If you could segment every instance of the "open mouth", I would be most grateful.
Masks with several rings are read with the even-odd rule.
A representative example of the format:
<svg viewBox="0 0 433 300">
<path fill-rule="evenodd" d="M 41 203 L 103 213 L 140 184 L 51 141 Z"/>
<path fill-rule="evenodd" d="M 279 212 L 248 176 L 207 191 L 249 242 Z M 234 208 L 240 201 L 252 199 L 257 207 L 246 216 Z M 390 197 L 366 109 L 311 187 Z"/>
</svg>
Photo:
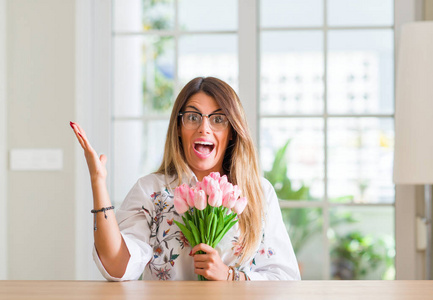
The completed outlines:
<svg viewBox="0 0 433 300">
<path fill-rule="evenodd" d="M 194 149 L 198 152 L 202 154 L 206 155 L 212 152 L 214 148 L 215 147 L 213 143 L 210 142 L 198 141 L 194 143 Z"/>
</svg>

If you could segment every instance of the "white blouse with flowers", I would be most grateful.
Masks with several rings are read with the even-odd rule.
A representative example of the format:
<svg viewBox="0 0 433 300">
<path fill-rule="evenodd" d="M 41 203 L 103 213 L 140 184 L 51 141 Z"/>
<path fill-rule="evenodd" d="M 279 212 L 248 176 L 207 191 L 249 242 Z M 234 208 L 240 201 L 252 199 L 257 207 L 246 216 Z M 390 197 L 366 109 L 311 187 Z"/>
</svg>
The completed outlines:
<svg viewBox="0 0 433 300">
<path fill-rule="evenodd" d="M 187 240 L 173 220 L 184 223 L 175 210 L 173 202 L 174 189 L 177 185 L 177 179 L 171 184 L 173 177 L 166 180 L 163 174 L 151 174 L 139 179 L 128 194 L 120 208 L 115 212 L 121 233 L 129 251 L 130 257 L 125 273 L 122 278 L 116 278 L 109 275 L 102 264 L 94 247 L 93 256 L 99 270 L 106 279 L 111 281 L 138 280 L 142 274 L 144 280 L 197 280 L 198 276 L 194 273 L 193 262 L 193 257 L 189 255 L 191 250 Z M 266 179 L 262 178 L 262 184 L 267 205 L 266 219 L 262 226 L 262 238 L 256 249 L 255 255 L 239 266 L 239 256 L 242 250 L 238 243 L 239 231 L 237 224 L 231 228 L 220 242 L 216 248 L 223 262 L 228 266 L 232 266 L 246 273 L 251 280 L 300 280 L 300 275 L 298 265 L 291 243 L 283 222 L 277 197 L 272 186 Z M 183 181 L 194 187 L 197 181 L 195 176 L 190 182 Z"/>
</svg>

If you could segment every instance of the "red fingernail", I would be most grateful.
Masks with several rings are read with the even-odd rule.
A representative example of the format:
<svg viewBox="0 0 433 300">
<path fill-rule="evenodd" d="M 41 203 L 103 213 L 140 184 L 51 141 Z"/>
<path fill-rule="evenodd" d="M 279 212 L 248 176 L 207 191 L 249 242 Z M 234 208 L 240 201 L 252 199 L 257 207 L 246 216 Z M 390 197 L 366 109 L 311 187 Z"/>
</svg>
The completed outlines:
<svg viewBox="0 0 433 300">
<path fill-rule="evenodd" d="M 70 125 L 72 129 L 73 127 L 73 126 L 75 123 L 71 121 L 70 120 Z"/>
<path fill-rule="evenodd" d="M 189 256 L 193 256 L 192 251 L 192 249 L 189 254 Z"/>
<path fill-rule="evenodd" d="M 80 132 L 77 132 L 79 136 L 83 138 L 83 137 Z"/>
</svg>

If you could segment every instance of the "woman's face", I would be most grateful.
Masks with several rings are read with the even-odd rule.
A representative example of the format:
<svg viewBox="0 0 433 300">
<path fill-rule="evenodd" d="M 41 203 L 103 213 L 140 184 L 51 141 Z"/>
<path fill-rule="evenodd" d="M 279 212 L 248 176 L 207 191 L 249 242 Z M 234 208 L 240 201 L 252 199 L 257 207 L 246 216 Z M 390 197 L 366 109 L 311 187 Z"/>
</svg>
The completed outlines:
<svg viewBox="0 0 433 300">
<path fill-rule="evenodd" d="M 218 172 L 223 173 L 222 165 L 225 152 L 231 136 L 231 128 L 229 124 L 224 130 L 218 131 L 214 131 L 210 128 L 209 117 L 203 117 L 200 126 L 196 129 L 188 129 L 181 123 L 180 135 L 187 163 L 200 181 L 211 172 Z M 211 97 L 202 92 L 199 92 L 190 97 L 186 104 L 184 111 L 188 111 L 199 112 L 205 115 L 216 113 L 223 113 L 216 101 Z"/>
</svg>

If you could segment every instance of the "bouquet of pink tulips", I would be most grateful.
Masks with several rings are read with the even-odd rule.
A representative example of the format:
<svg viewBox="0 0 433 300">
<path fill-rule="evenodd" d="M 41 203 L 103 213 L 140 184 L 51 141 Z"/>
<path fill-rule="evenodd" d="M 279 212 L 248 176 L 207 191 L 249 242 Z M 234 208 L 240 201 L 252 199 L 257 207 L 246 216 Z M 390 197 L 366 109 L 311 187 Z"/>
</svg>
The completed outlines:
<svg viewBox="0 0 433 300">
<path fill-rule="evenodd" d="M 192 247 L 198 244 L 203 243 L 207 244 L 214 248 L 221 240 L 228 231 L 236 224 L 237 220 L 236 216 L 241 214 L 247 204 L 247 199 L 244 197 L 240 197 L 241 192 L 237 185 L 233 185 L 228 181 L 226 175 L 222 176 L 217 172 L 213 172 L 208 176 L 204 177 L 202 181 L 197 183 L 196 187 L 191 188 L 186 184 L 182 184 L 175 189 L 174 198 L 174 204 L 176 211 L 180 214 L 185 214 L 182 217 L 184 224 L 174 221 L 180 229 Z M 206 280 L 204 277 L 199 275 L 199 280 Z"/>
</svg>

